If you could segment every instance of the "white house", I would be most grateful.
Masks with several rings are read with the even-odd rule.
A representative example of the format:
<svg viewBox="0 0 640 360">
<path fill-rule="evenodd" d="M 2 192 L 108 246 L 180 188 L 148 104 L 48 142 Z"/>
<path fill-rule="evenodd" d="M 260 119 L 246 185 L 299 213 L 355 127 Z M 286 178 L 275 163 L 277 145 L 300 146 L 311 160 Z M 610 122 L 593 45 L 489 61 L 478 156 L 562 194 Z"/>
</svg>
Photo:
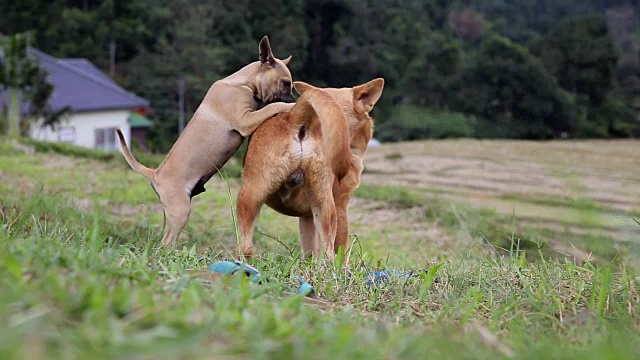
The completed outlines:
<svg viewBox="0 0 640 360">
<path fill-rule="evenodd" d="M 130 147 L 132 135 L 142 147 L 146 147 L 145 134 L 147 129 L 152 123 L 144 117 L 150 102 L 123 89 L 87 59 L 78 58 L 70 59 L 58 59 L 31 48 L 29 52 L 48 73 L 48 81 L 55 87 L 49 104 L 54 112 L 69 105 L 71 112 L 65 121 L 53 129 L 41 127 L 37 122 L 31 126 L 31 136 L 38 140 L 64 142 L 84 147 L 110 150 L 119 148 L 115 128 L 121 129 Z"/>
</svg>

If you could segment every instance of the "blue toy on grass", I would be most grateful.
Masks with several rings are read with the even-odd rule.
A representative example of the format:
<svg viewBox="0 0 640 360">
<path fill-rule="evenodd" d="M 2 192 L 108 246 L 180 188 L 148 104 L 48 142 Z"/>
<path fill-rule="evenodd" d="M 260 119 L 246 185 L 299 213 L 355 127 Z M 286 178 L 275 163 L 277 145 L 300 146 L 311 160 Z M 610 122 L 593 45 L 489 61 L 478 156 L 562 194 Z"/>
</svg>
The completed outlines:
<svg viewBox="0 0 640 360">
<path fill-rule="evenodd" d="M 218 261 L 208 267 L 208 270 L 227 275 L 232 275 L 236 273 L 240 270 L 243 270 L 253 283 L 261 283 L 262 276 L 257 269 L 245 263 L 238 261 Z M 315 295 L 315 289 L 309 284 L 298 277 L 294 278 L 301 284 L 297 291 L 289 290 L 303 296 L 312 297 Z"/>
</svg>

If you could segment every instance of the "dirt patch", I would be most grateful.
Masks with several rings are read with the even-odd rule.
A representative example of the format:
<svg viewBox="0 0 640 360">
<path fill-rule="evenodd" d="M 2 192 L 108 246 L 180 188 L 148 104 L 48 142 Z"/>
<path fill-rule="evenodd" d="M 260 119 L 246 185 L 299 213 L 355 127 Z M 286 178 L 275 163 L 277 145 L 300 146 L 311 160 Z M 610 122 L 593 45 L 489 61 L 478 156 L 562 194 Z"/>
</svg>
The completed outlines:
<svg viewBox="0 0 640 360">
<path fill-rule="evenodd" d="M 76 167 L 78 164 L 78 159 L 72 157 L 56 155 L 46 154 L 39 154 L 38 157 L 43 168 L 48 169 L 67 169 Z"/>
<path fill-rule="evenodd" d="M 512 215 L 515 207 L 517 224 L 571 235 L 587 235 L 609 237 L 619 242 L 630 237 L 630 230 L 617 218 L 630 217 L 640 209 L 640 177 L 638 173 L 637 155 L 640 151 L 640 141 L 561 141 L 543 142 L 464 140 L 438 140 L 434 141 L 396 143 L 370 149 L 365 160 L 364 184 L 405 186 L 417 192 L 422 189 L 433 197 L 450 201 L 463 202 L 477 208 L 489 208 L 504 216 Z M 396 211 L 367 209 L 370 219 L 354 219 L 375 226 L 378 222 L 390 227 L 406 218 Z M 555 245 L 557 249 L 577 258 L 575 251 Z M 449 234 L 449 242 L 456 237 Z M 590 207 L 590 202 L 598 207 Z"/>
<path fill-rule="evenodd" d="M 457 248 L 464 244 L 457 240 L 436 222 L 429 222 L 425 220 L 424 209 L 418 207 L 397 209 L 389 208 L 389 204 L 384 202 L 354 198 L 349 209 L 350 224 L 350 230 L 365 241 L 369 238 L 375 238 L 377 247 L 384 248 L 385 252 L 398 254 L 402 253 L 408 256 L 424 254 L 425 249 L 438 249 L 443 252 L 453 248 Z"/>
<path fill-rule="evenodd" d="M 577 247 L 571 245 L 556 241 L 552 241 L 548 244 L 554 252 L 561 254 L 565 256 L 573 259 L 574 263 L 580 266 L 588 262 L 594 262 L 599 260 L 593 253 L 578 249 Z"/>
</svg>

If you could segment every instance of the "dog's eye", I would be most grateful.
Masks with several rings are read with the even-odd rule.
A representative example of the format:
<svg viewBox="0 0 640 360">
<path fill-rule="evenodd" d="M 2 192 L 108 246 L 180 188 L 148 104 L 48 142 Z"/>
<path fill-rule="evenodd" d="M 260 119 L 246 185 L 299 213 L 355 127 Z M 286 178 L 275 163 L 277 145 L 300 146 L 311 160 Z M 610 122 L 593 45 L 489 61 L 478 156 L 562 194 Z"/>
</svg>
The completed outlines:
<svg viewBox="0 0 640 360">
<path fill-rule="evenodd" d="M 286 79 L 282 80 L 282 82 L 285 88 L 286 86 L 287 88 L 291 86 L 291 81 Z"/>
</svg>

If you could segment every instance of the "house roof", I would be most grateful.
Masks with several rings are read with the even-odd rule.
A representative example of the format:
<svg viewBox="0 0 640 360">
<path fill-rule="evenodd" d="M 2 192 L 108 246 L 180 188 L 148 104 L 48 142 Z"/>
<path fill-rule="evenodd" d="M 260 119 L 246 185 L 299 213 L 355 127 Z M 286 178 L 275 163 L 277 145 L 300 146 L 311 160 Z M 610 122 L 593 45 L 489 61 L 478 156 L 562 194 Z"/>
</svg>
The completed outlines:
<svg viewBox="0 0 640 360">
<path fill-rule="evenodd" d="M 33 48 L 29 48 L 29 53 L 48 73 L 48 81 L 55 87 L 50 102 L 51 109 L 55 111 L 69 105 L 74 112 L 80 112 L 106 110 L 129 109 L 148 107 L 149 101 L 123 89 L 87 59 L 80 58 L 60 59 L 53 57 Z M 7 96 L 6 91 L 0 95 L 0 102 Z"/>
</svg>

